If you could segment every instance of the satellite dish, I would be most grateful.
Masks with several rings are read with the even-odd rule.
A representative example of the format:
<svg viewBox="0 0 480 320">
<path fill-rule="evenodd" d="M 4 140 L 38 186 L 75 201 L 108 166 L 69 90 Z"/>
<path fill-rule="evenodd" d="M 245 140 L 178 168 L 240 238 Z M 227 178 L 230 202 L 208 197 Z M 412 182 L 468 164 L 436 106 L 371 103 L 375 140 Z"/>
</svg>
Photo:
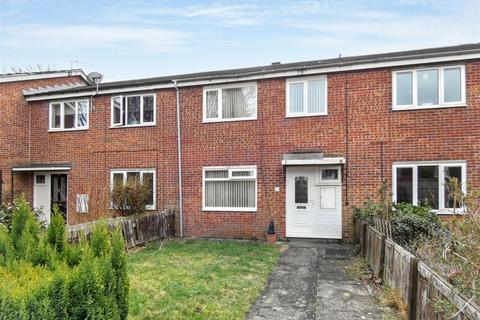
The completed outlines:
<svg viewBox="0 0 480 320">
<path fill-rule="evenodd" d="M 94 84 L 98 86 L 102 81 L 103 77 L 103 75 L 97 72 L 92 72 L 87 75 L 87 76 Z"/>
</svg>

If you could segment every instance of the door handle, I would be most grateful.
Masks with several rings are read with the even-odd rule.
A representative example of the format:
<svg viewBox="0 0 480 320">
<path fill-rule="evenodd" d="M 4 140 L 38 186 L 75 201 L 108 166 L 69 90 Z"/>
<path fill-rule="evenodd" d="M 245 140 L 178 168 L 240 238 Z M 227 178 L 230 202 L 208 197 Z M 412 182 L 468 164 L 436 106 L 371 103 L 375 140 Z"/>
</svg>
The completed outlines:
<svg viewBox="0 0 480 320">
<path fill-rule="evenodd" d="M 297 209 L 306 209 L 306 206 L 297 206 Z"/>
</svg>

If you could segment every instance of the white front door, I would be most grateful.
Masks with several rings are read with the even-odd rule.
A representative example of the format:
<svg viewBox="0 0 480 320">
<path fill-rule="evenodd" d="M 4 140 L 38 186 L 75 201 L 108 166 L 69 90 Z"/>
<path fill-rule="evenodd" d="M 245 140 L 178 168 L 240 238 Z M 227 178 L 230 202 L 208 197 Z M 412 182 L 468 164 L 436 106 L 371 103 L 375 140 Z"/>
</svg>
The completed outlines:
<svg viewBox="0 0 480 320">
<path fill-rule="evenodd" d="M 50 223 L 51 201 L 51 177 L 50 173 L 40 172 L 34 173 L 34 183 L 33 202 L 33 206 L 36 210 L 40 210 L 42 213 L 42 220 L 48 224 Z"/>
<path fill-rule="evenodd" d="M 312 167 L 287 167 L 286 182 L 286 237 L 298 237 L 321 238 L 341 239 L 342 235 L 341 184 L 341 171 L 340 167 L 324 167 L 320 166 Z"/>
</svg>

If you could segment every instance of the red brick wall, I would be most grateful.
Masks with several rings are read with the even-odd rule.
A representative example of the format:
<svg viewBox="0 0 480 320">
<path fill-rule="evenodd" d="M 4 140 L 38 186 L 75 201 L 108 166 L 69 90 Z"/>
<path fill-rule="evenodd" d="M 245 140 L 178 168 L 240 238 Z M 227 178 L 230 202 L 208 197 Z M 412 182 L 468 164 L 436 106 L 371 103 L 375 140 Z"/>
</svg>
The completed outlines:
<svg viewBox="0 0 480 320">
<path fill-rule="evenodd" d="M 391 168 L 394 161 L 444 160 L 466 160 L 469 184 L 480 188 L 480 157 L 478 148 L 480 111 L 480 61 L 466 63 L 467 83 L 467 107 L 406 111 L 391 111 L 391 68 L 328 74 L 328 116 L 285 118 L 285 78 L 261 80 L 257 82 L 258 86 L 257 120 L 202 124 L 202 86 L 181 89 L 181 106 L 185 232 L 186 236 L 257 238 L 263 238 L 271 216 L 275 219 L 280 235 L 285 237 L 285 169 L 281 164 L 282 154 L 297 151 L 317 151 L 329 156 L 345 157 L 348 163 L 343 169 L 343 237 L 349 239 L 352 233 L 352 207 L 363 203 L 368 195 L 377 193 L 383 176 L 391 186 Z M 93 188 L 105 190 L 109 187 L 109 170 L 125 168 L 155 168 L 157 172 L 157 208 L 161 210 L 168 205 L 175 205 L 177 200 L 177 169 L 175 89 L 157 90 L 157 125 L 153 127 L 125 128 L 110 129 L 110 96 L 98 96 L 94 98 L 94 111 L 90 113 L 90 129 L 86 131 L 48 133 L 48 102 L 31 103 L 32 123 L 31 148 L 32 161 L 45 162 L 71 162 L 73 166 L 69 176 L 69 224 L 95 219 L 95 215 L 75 214 L 75 194 L 89 192 Z M 257 212 L 202 212 L 202 166 L 257 165 L 258 199 Z M 274 192 L 275 185 L 280 187 L 280 192 Z"/>
<path fill-rule="evenodd" d="M 110 128 L 110 116 L 111 96 L 104 95 L 93 98 L 93 110 L 89 115 L 89 130 L 54 132 L 48 132 L 48 102 L 40 102 L 32 103 L 32 161 L 41 162 L 71 162 L 72 168 L 68 174 L 68 224 L 74 224 L 95 219 L 108 213 L 108 195 L 110 183 L 110 170 L 115 169 L 130 169 L 151 168 L 156 169 L 157 192 L 156 199 L 157 209 L 161 210 L 168 205 L 176 205 L 177 193 L 177 162 L 176 133 L 175 90 L 156 91 L 156 126 L 140 127 Z M 76 214 L 76 194 L 89 193 L 91 205 L 98 203 L 98 210 L 94 210 L 89 214 Z"/>
<path fill-rule="evenodd" d="M 3 174 L 3 186 L 2 195 L 4 201 L 10 201 L 11 187 L 11 167 L 14 165 L 28 162 L 29 149 L 28 146 L 28 118 L 29 111 L 28 104 L 22 94 L 22 90 L 44 86 L 73 82 L 83 82 L 82 78 L 77 75 L 72 77 L 64 77 L 0 83 L 0 168 Z M 25 174 L 16 174 L 14 181 L 14 194 L 18 195 L 22 192 L 27 193 L 27 197 L 31 198 L 29 175 Z"/>
<path fill-rule="evenodd" d="M 217 237 L 263 238 L 272 214 L 282 237 L 285 235 L 285 171 L 281 164 L 282 154 L 295 151 L 319 151 L 328 156 L 341 156 L 347 158 L 347 164 L 343 170 L 343 238 L 350 238 L 352 234 L 352 207 L 363 203 L 367 196 L 377 193 L 383 177 L 391 184 L 391 173 L 392 163 L 398 161 L 442 160 L 466 160 L 469 185 L 480 187 L 479 171 L 480 167 L 478 141 L 480 137 L 480 107 L 478 95 L 480 88 L 480 62 L 466 63 L 467 83 L 467 107 L 408 111 L 391 111 L 391 69 L 384 69 L 332 74 L 328 75 L 328 116 L 285 118 L 285 79 L 258 80 L 258 120 L 202 124 L 202 87 L 183 89 L 181 95 L 183 132 L 184 200 L 186 231 L 187 235 Z M 202 166 L 258 165 L 258 201 L 257 212 L 202 212 Z M 348 136 L 344 124 L 348 113 Z M 274 186 L 280 186 L 280 192 L 274 193 Z M 383 162 L 381 156 L 383 144 Z"/>
</svg>

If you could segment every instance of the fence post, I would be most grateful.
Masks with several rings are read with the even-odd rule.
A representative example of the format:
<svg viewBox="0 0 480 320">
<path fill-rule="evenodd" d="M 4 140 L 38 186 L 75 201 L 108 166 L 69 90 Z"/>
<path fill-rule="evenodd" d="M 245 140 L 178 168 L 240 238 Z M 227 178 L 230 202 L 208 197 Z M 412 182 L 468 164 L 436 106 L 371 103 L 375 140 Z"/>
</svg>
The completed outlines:
<svg viewBox="0 0 480 320">
<path fill-rule="evenodd" d="M 361 221 L 362 225 L 361 242 L 361 254 L 365 259 L 366 249 L 366 238 L 368 225 L 365 221 Z"/>
<path fill-rule="evenodd" d="M 383 279 L 384 277 L 384 270 L 385 256 L 386 238 L 385 234 L 382 233 L 381 236 L 381 242 L 380 261 L 380 265 L 379 278 Z"/>
<path fill-rule="evenodd" d="M 418 258 L 412 257 L 410 265 L 410 285 L 408 289 L 408 311 L 407 320 L 416 320 L 417 299 L 418 277 Z"/>
</svg>

